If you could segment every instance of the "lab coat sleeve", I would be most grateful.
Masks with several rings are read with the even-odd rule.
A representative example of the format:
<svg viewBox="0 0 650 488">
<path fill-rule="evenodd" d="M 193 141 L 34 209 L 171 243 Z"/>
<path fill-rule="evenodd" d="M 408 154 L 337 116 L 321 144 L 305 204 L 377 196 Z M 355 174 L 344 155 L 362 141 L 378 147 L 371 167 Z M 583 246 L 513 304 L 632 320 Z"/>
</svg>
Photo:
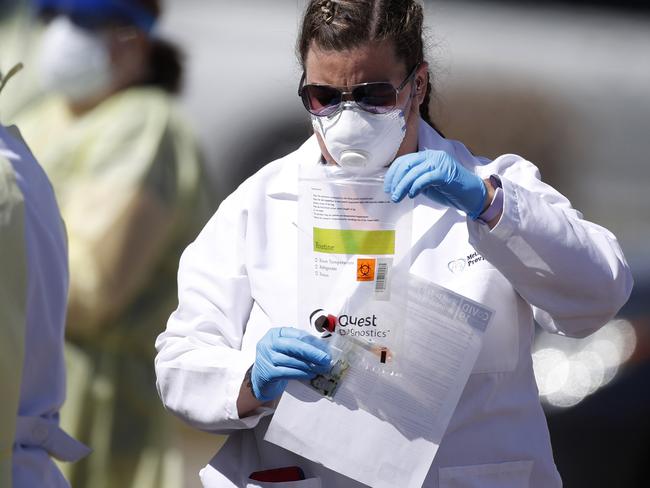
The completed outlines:
<svg viewBox="0 0 650 488">
<path fill-rule="evenodd" d="M 243 336 L 253 303 L 244 259 L 247 215 L 238 196 L 245 192 L 239 191 L 227 198 L 197 238 L 183 253 L 178 271 L 179 305 L 168 321 L 166 330 L 157 338 L 156 345 L 158 353 L 155 361 L 158 390 L 165 407 L 190 424 L 200 429 L 217 433 L 228 433 L 234 430 L 254 427 L 262 416 L 272 413 L 270 409 L 262 408 L 245 418 L 239 418 L 236 403 L 245 373 L 254 361 L 254 352 L 249 353 L 241 350 Z"/>
<path fill-rule="evenodd" d="M 535 320 L 548 331 L 574 337 L 583 337 L 595 331 L 613 317 L 630 297 L 633 281 L 629 267 L 614 235 L 606 229 L 583 219 L 581 213 L 572 208 L 570 202 L 553 188 L 541 181 L 538 169 L 530 163 L 514 155 L 505 155 L 480 168 L 481 175 L 499 174 L 503 183 L 504 199 L 503 213 L 497 225 L 491 231 L 486 225 L 468 220 L 470 243 L 507 278 L 516 290 L 532 307 Z"/>
<path fill-rule="evenodd" d="M 17 186 L 11 164 L 0 156 L 0 344 L 0 390 L 2 397 L 0 404 L 0 486 L 12 487 L 12 454 L 20 396 L 23 365 L 26 311 L 27 270 L 26 266 L 26 249 L 24 237 L 24 207 L 22 194 Z"/>
</svg>

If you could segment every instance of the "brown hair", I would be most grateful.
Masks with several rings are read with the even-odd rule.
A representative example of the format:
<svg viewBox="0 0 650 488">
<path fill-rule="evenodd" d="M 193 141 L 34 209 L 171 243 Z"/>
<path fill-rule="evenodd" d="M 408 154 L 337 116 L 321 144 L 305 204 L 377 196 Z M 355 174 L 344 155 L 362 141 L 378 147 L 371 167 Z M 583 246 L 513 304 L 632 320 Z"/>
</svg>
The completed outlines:
<svg viewBox="0 0 650 488">
<path fill-rule="evenodd" d="M 310 0 L 306 8 L 297 44 L 297 54 L 304 70 L 309 49 L 313 42 L 318 48 L 328 51 L 339 51 L 348 50 L 370 42 L 391 41 L 395 47 L 397 57 L 405 63 L 407 71 L 424 61 L 423 16 L 422 6 L 414 0 Z M 432 85 L 428 80 L 425 98 L 420 107 L 420 116 L 435 129 L 429 113 Z"/>
<path fill-rule="evenodd" d="M 175 94 L 181 90 L 183 74 L 183 56 L 177 46 L 170 42 L 159 38 L 150 38 L 151 47 L 150 48 L 148 76 L 143 80 L 142 84 L 156 86 L 170 93 Z M 162 12 L 160 0 L 137 0 L 137 3 L 156 18 L 160 16 Z"/>
</svg>

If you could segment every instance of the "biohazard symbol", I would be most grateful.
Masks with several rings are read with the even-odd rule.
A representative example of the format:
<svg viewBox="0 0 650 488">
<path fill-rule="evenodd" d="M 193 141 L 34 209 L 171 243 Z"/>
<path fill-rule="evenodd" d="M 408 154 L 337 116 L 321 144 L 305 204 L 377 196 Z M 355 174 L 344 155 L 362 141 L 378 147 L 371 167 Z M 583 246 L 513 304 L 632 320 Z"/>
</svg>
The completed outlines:
<svg viewBox="0 0 650 488">
<path fill-rule="evenodd" d="M 359 258 L 357 261 L 357 281 L 374 281 L 375 276 L 376 259 L 365 259 Z"/>
</svg>

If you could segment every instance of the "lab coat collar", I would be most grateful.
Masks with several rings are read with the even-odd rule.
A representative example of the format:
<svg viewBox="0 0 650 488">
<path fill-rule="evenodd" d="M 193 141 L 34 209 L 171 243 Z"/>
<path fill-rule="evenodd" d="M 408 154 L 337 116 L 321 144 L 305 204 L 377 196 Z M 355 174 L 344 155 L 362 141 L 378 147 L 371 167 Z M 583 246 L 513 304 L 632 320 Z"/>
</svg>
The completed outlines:
<svg viewBox="0 0 650 488">
<path fill-rule="evenodd" d="M 301 147 L 284 158 L 285 160 L 280 169 L 276 177 L 271 180 L 267 188 L 267 195 L 272 198 L 283 200 L 297 200 L 298 194 L 298 182 L 299 166 L 303 164 L 319 164 L 321 157 L 321 152 L 315 135 L 313 135 L 303 143 Z"/>
<path fill-rule="evenodd" d="M 420 118 L 418 130 L 418 150 L 421 151 L 429 149 L 445 151 L 446 152 L 455 153 L 455 149 L 453 143 L 444 138 L 428 124 Z"/>
<path fill-rule="evenodd" d="M 420 122 L 418 135 L 419 151 L 428 149 L 444 151 L 454 156 L 457 161 L 461 163 L 464 167 L 470 171 L 480 173 L 480 169 L 484 163 L 480 159 L 473 155 L 469 149 L 463 144 L 457 141 L 445 138 L 424 121 L 421 118 Z M 477 172 L 477 166 L 479 169 Z"/>
</svg>

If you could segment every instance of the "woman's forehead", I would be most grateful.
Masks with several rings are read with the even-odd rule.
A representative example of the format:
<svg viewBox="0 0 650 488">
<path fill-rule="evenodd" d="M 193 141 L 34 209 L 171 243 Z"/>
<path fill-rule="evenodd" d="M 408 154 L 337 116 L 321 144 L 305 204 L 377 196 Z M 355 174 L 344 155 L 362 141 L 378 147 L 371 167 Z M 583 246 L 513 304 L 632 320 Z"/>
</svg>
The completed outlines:
<svg viewBox="0 0 650 488">
<path fill-rule="evenodd" d="M 324 50 L 312 44 L 306 57 L 305 68 L 308 83 L 317 83 L 343 87 L 361 83 L 380 81 L 386 81 L 394 83 L 400 83 L 406 74 L 406 68 L 403 61 L 397 58 L 393 44 L 387 41 L 362 44 L 352 49 L 342 51 Z"/>
</svg>

